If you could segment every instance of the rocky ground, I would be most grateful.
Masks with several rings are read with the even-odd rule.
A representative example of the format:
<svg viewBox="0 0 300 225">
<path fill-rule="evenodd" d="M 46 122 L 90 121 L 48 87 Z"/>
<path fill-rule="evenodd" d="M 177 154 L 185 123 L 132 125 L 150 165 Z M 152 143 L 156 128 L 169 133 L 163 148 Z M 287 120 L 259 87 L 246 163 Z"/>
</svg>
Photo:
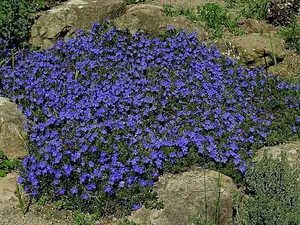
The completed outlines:
<svg viewBox="0 0 300 225">
<path fill-rule="evenodd" d="M 71 212 L 65 211 L 61 211 L 57 210 L 52 206 L 43 206 L 33 205 L 35 206 L 29 205 L 27 214 L 23 215 L 19 207 L 19 201 L 16 192 L 16 181 L 19 175 L 15 172 L 11 172 L 4 178 L 0 178 L 0 224 L 3 225 L 65 225 L 69 225 L 74 224 Z M 29 198 L 24 198 L 24 201 L 27 207 L 29 202 Z"/>
</svg>

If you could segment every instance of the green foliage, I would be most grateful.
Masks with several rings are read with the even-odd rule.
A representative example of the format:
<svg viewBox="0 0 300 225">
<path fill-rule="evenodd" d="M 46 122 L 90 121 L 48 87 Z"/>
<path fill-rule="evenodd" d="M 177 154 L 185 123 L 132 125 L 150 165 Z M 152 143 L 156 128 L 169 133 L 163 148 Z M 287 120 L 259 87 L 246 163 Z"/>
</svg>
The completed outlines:
<svg viewBox="0 0 300 225">
<path fill-rule="evenodd" d="M 260 19 L 266 19 L 268 8 L 270 0 L 243 0 L 243 5 L 245 5 L 244 9 L 242 10 L 241 14 L 247 18 Z"/>
<path fill-rule="evenodd" d="M 37 198 L 36 204 L 37 202 L 37 205 L 41 205 L 42 206 L 46 204 L 47 202 L 48 200 L 49 202 L 49 197 L 45 196 L 41 196 L 38 200 Z"/>
<path fill-rule="evenodd" d="M 18 199 L 19 204 L 18 205 L 20 210 L 23 215 L 25 215 L 26 210 L 25 207 L 24 201 L 18 185 L 17 183 L 16 186 L 16 191 Z"/>
<path fill-rule="evenodd" d="M 11 170 L 15 169 L 17 165 L 17 161 L 13 161 L 9 160 L 8 159 L 4 154 L 4 153 L 0 151 L 0 177 L 5 177 Z"/>
<path fill-rule="evenodd" d="M 169 16 L 174 17 L 178 16 L 183 15 L 192 20 L 192 19 L 197 20 L 197 16 L 193 11 L 192 9 L 186 9 L 182 8 L 175 10 L 173 6 L 174 5 L 168 4 L 164 4 L 163 6 L 163 10 L 166 15 Z"/>
<path fill-rule="evenodd" d="M 272 159 L 265 154 L 261 160 L 253 166 L 249 167 L 245 176 L 246 186 L 250 196 L 245 202 L 243 210 L 240 212 L 239 217 L 234 219 L 234 224 L 240 224 L 251 225 L 262 224 L 269 225 L 267 224 L 282 225 L 296 225 L 300 223 L 300 188 L 297 180 L 300 174 L 299 171 L 293 170 L 289 165 L 285 154 L 281 153 L 281 159 Z"/>
<path fill-rule="evenodd" d="M 244 177 L 242 173 L 236 169 L 236 165 L 232 162 L 234 161 L 232 159 L 225 164 L 219 163 L 215 165 L 216 166 L 211 168 L 214 169 L 219 172 L 223 174 L 232 178 L 234 182 L 237 186 L 241 186 L 244 185 Z"/>
<path fill-rule="evenodd" d="M 236 8 L 239 2 L 239 0 L 225 0 L 226 4 L 226 8 Z"/>
<path fill-rule="evenodd" d="M 141 225 L 139 224 L 129 220 L 126 218 L 127 219 L 123 219 L 120 223 L 117 224 L 120 225 Z"/>
<path fill-rule="evenodd" d="M 75 211 L 73 215 L 74 221 L 76 225 L 93 225 L 92 221 L 88 218 L 87 214 L 84 214 L 77 210 L 78 211 Z"/>
<path fill-rule="evenodd" d="M 286 27 L 283 27 L 279 33 L 279 35 L 283 37 L 285 40 L 285 41 L 289 48 L 294 49 L 298 52 L 300 53 L 300 24 L 298 23 L 297 22 L 297 18 L 295 14 L 294 14 L 292 19 L 290 25 Z"/>
<path fill-rule="evenodd" d="M 1 26 L 0 35 L 0 39 L 5 39 L 11 46 L 20 47 L 28 46 L 29 32 L 30 28 L 34 21 L 34 14 L 42 10 L 46 10 L 65 0 L 58 1 L 60 0 L 54 0 L 56 1 L 50 0 L 6 0 L 4 1 L 0 1 L 0 28 Z"/>
<path fill-rule="evenodd" d="M 186 9 L 182 8 L 174 11 L 172 4 L 166 4 L 162 7 L 164 7 L 164 13 L 168 16 L 176 16 L 183 15 L 190 20 L 198 22 L 203 22 L 206 27 L 212 29 L 212 33 L 211 38 L 222 37 L 223 33 L 223 28 L 225 27 L 232 33 L 236 35 L 240 35 L 244 32 L 239 28 L 238 21 L 237 23 L 238 18 L 232 19 L 227 9 L 222 8 L 220 5 L 212 3 L 207 3 L 202 6 L 198 6 L 196 12 L 192 9 Z"/>
<path fill-rule="evenodd" d="M 55 205 L 56 209 L 60 210 L 64 208 L 65 208 L 66 204 L 67 206 L 67 201 L 63 200 L 65 199 L 61 199 L 57 201 L 56 200 Z M 43 196 L 43 198 L 47 199 L 47 197 Z"/>
<path fill-rule="evenodd" d="M 201 7 L 197 7 L 198 13 L 202 21 L 206 22 L 205 23 L 208 27 L 213 29 L 213 36 L 222 36 L 222 26 L 224 26 L 229 29 L 230 32 L 237 34 L 239 34 L 240 30 L 238 28 L 238 24 L 236 18 L 234 21 L 230 16 L 228 10 L 223 8 L 220 6 L 216 4 L 211 3 L 207 3 Z"/>
<path fill-rule="evenodd" d="M 0 2 L 0 24 L 1 30 L 0 35 L 0 39 L 4 39 L 8 41 L 12 45 L 22 46 L 26 45 L 29 37 L 29 30 L 30 26 L 33 22 L 31 18 L 33 14 L 37 12 L 44 2 L 41 0 L 30 1 L 24 0 L 7 0 Z"/>
<path fill-rule="evenodd" d="M 73 219 L 76 225 L 93 225 L 95 221 L 99 220 L 101 217 L 96 213 L 92 214 L 88 214 L 84 213 L 83 212 L 79 210 L 75 210 L 74 212 L 73 210 Z"/>
</svg>

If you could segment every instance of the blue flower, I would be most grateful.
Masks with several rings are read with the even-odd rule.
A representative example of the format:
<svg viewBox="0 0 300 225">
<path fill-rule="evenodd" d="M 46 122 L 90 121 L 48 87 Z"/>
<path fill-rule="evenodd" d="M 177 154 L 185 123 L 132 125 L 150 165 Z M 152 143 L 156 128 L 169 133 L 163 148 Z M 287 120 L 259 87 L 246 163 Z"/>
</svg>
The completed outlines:
<svg viewBox="0 0 300 225">
<path fill-rule="evenodd" d="M 125 186 L 125 182 L 124 181 L 120 181 L 118 185 L 118 187 L 123 188 Z"/>
<path fill-rule="evenodd" d="M 139 203 L 134 203 L 132 206 L 132 210 L 135 211 L 136 211 L 141 208 L 141 204 Z"/>
<path fill-rule="evenodd" d="M 61 188 L 58 192 L 59 195 L 64 195 L 66 191 L 66 189 L 65 188 Z"/>
<path fill-rule="evenodd" d="M 86 188 L 88 191 L 92 191 L 96 189 L 96 185 L 93 183 L 88 185 L 87 184 Z"/>
<path fill-rule="evenodd" d="M 70 190 L 71 194 L 74 195 L 78 193 L 78 189 L 76 187 L 72 187 Z"/>
<path fill-rule="evenodd" d="M 104 192 L 110 194 L 114 193 L 114 192 L 111 186 L 107 185 L 104 187 Z"/>
<path fill-rule="evenodd" d="M 88 200 L 89 199 L 89 195 L 86 193 L 85 193 L 81 195 L 82 199 L 84 200 Z"/>
<path fill-rule="evenodd" d="M 18 179 L 18 183 L 21 184 L 24 182 L 24 178 L 21 176 L 19 176 Z"/>
<path fill-rule="evenodd" d="M 70 164 L 65 164 L 63 167 L 64 170 L 67 177 L 69 177 L 70 176 L 72 171 L 73 171 L 73 166 L 69 165 Z"/>
</svg>

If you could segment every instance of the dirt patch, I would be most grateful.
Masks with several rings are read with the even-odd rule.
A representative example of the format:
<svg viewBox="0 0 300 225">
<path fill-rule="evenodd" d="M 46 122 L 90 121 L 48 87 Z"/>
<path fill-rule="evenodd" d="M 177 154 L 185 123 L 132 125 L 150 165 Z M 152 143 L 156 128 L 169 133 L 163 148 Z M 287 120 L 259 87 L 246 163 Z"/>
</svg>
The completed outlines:
<svg viewBox="0 0 300 225">
<path fill-rule="evenodd" d="M 0 224 L 3 225 L 73 225 L 72 212 L 63 210 L 57 210 L 54 206 L 48 205 L 44 206 L 40 206 L 35 204 L 28 207 L 28 211 L 24 216 L 19 207 L 19 203 L 18 198 L 16 192 L 16 185 L 18 176 L 18 172 L 11 172 L 5 177 L 0 179 Z M 25 198 L 24 202 L 26 206 L 29 201 L 29 198 Z M 24 193 L 21 194 L 24 196 Z"/>
<path fill-rule="evenodd" d="M 19 206 L 13 206 L 9 204 L 5 203 L 4 203 L 1 208 L 0 213 L 0 217 L 1 225 L 74 225 L 73 219 L 72 219 L 71 215 L 67 216 L 62 216 L 62 212 L 57 212 L 52 209 L 48 209 L 44 208 L 43 210 L 38 210 L 36 206 L 34 207 L 37 209 L 32 209 L 27 213 L 23 216 L 18 207 Z"/>
</svg>

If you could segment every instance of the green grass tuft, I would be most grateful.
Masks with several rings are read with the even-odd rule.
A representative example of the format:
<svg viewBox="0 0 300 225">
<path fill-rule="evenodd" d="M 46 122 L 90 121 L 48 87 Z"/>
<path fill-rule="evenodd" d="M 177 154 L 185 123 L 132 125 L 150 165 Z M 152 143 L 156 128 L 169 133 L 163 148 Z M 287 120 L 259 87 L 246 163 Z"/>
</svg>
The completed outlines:
<svg viewBox="0 0 300 225">
<path fill-rule="evenodd" d="M 219 5 L 214 3 L 207 3 L 202 6 L 198 6 L 196 11 L 193 9 L 188 9 L 182 8 L 175 10 L 171 4 L 167 4 L 163 5 L 164 9 L 164 13 L 168 16 L 173 16 L 171 17 L 182 15 L 192 21 L 198 22 L 202 22 L 206 27 L 212 30 L 211 38 L 223 37 L 224 27 L 230 32 L 236 35 L 240 35 L 243 34 L 243 30 L 239 28 L 238 21 L 238 17 L 233 19 L 230 15 L 228 10 L 223 8 Z"/>
</svg>

